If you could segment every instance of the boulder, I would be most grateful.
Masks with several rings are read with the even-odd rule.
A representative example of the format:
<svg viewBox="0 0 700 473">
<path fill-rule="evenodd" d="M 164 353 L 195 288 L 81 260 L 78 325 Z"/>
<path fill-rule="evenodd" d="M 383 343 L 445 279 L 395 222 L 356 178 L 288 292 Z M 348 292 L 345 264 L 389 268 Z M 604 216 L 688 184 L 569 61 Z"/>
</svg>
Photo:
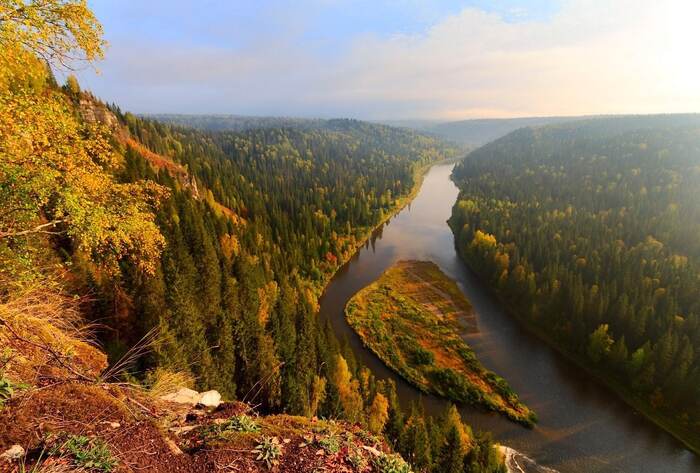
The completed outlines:
<svg viewBox="0 0 700 473">
<path fill-rule="evenodd" d="M 221 396 L 219 392 L 215 390 L 212 390 L 201 393 L 199 399 L 198 404 L 202 405 L 206 407 L 212 407 L 214 408 L 219 406 L 221 402 Z"/>
</svg>

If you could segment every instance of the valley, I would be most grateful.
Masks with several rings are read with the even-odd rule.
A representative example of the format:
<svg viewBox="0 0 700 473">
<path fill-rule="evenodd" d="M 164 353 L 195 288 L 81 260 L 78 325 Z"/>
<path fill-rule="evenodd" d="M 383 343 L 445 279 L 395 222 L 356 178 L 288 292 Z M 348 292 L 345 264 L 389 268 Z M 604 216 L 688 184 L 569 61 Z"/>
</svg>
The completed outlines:
<svg viewBox="0 0 700 473">
<path fill-rule="evenodd" d="M 478 333 L 464 336 L 484 366 L 505 378 L 523 402 L 537 412 L 539 422 L 531 431 L 494 413 L 486 413 L 477 408 L 460 405 L 459 410 L 476 431 L 492 431 L 499 442 L 518 451 L 521 458 L 520 465 L 530 466 L 526 471 L 545 471 L 549 468 L 565 473 L 585 472 L 608 473 L 632 471 L 690 473 L 700 468 L 700 460 L 677 441 L 642 416 L 603 385 L 595 381 L 516 321 L 480 278 L 466 267 L 455 250 L 453 233 L 446 224 L 459 191 L 450 178 L 454 164 L 432 166 L 415 200 L 375 233 L 363 248 L 337 273 L 320 298 L 320 315 L 331 323 L 339 339 L 347 339 L 357 359 L 379 378 L 394 380 L 400 400 L 406 406 L 421 399 L 427 414 L 443 412 L 446 404 L 444 399 L 423 393 L 390 369 L 365 346 L 345 319 L 344 307 L 356 293 L 379 278 L 392 265 L 401 260 L 429 260 L 435 262 L 446 275 L 455 280 L 473 307 L 479 329 Z"/>
<path fill-rule="evenodd" d="M 430 8 L 379 0 L 357 8 L 353 2 L 195 2 L 68 0 L 0 0 L 0 473 L 621 473 L 688 473 L 700 471 L 700 117 L 692 55 L 698 12 L 693 2 L 650 3 L 632 9 L 595 1 L 486 7 L 479 2 L 432 2 Z"/>
</svg>

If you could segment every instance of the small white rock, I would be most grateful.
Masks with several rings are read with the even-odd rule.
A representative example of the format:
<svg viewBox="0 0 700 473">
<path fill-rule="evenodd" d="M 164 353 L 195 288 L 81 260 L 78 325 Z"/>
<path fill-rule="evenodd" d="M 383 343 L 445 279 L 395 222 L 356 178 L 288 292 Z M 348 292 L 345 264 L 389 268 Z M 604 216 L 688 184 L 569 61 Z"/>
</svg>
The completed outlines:
<svg viewBox="0 0 700 473">
<path fill-rule="evenodd" d="M 221 403 L 221 396 L 219 392 L 215 390 L 212 390 L 201 393 L 201 394 L 197 403 L 207 407 L 218 407 Z"/>
<path fill-rule="evenodd" d="M 361 447 L 370 453 L 375 456 L 380 456 L 382 452 L 377 449 L 373 447 L 367 446 L 363 446 Z"/>
<path fill-rule="evenodd" d="M 13 461 L 21 459 L 25 454 L 24 448 L 19 445 L 14 445 L 0 455 L 0 459 L 8 461 Z"/>
</svg>

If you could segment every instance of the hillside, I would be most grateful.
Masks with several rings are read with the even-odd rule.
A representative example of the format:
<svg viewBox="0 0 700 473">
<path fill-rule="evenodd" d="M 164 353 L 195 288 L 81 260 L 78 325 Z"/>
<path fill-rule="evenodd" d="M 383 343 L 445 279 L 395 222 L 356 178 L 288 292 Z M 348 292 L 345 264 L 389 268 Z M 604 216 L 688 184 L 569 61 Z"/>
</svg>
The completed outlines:
<svg viewBox="0 0 700 473">
<path fill-rule="evenodd" d="M 461 256 L 500 296 L 527 325 L 613 387 L 623 397 L 697 451 L 700 446 L 700 390 L 700 359 L 696 348 L 700 342 L 700 308 L 697 297 L 700 278 L 700 247 L 697 240 L 700 224 L 697 190 L 700 186 L 700 115 L 666 115 L 596 119 L 516 131 L 479 149 L 455 168 L 453 178 L 462 191 L 450 221 Z"/>
<path fill-rule="evenodd" d="M 179 384 L 193 382 L 182 374 L 159 370 L 142 384 L 116 382 L 121 375 L 117 364 L 107 369 L 106 356 L 78 331 L 71 329 L 67 318 L 74 306 L 72 299 L 52 297 L 45 290 L 38 289 L 10 302 L 0 303 L 0 340 L 4 348 L 0 392 L 0 472 L 72 472 L 83 471 L 106 472 L 173 472 L 228 471 L 235 464 L 237 471 L 258 472 L 269 471 L 306 472 L 319 470 L 352 472 L 373 471 L 408 471 L 408 467 L 381 438 L 355 425 L 286 415 L 258 416 L 250 405 L 237 402 L 220 402 L 220 395 L 213 391 L 200 394 Z M 49 307 L 56 310 L 51 317 Z M 386 470 L 391 464 L 395 470 Z"/>
<path fill-rule="evenodd" d="M 475 119 L 442 123 L 423 128 L 423 130 L 462 145 L 476 147 L 486 144 L 520 128 L 541 126 L 582 119 L 578 117 L 526 117 L 524 118 L 500 119 Z"/>
<path fill-rule="evenodd" d="M 288 117 L 258 117 L 238 115 L 199 115 L 177 114 L 149 114 L 142 117 L 160 122 L 172 124 L 178 126 L 194 128 L 199 130 L 212 131 L 235 131 L 240 132 L 258 129 L 273 128 L 321 128 L 327 120 L 315 119 L 308 119 Z"/>
<path fill-rule="evenodd" d="M 503 461 L 489 435 L 472 432 L 452 406 L 442 417 L 428 417 L 417 407 L 407 410 L 399 404 L 393 383 L 375 378 L 317 317 L 318 297 L 328 279 L 378 225 L 407 202 L 428 165 L 454 155 L 455 149 L 425 134 L 351 120 L 332 120 L 319 127 L 210 132 L 145 120 L 100 102 L 70 75 L 61 87 L 51 70 L 72 61 L 92 62 L 104 56 L 101 25 L 83 1 L 53 0 L 10 9 L 0 2 L 0 223 L 0 417 L 2 469 L 23 470 L 22 461 L 39 471 L 113 470 L 172 471 L 228 470 L 234 465 L 258 472 L 266 455 L 281 449 L 280 468 L 308 470 L 313 462 L 335 471 L 440 471 L 448 463 L 485 472 L 502 470 Z M 216 390 L 232 402 L 222 412 L 182 412 L 162 404 L 157 392 L 185 385 L 204 391 Z M 233 448 L 202 443 L 202 436 L 225 434 L 241 408 L 236 399 L 256 408 L 261 433 L 237 439 Z M 411 463 L 364 448 L 373 445 L 398 452 Z M 366 460 L 355 466 L 347 455 L 359 449 Z M 338 419 L 337 436 L 313 431 L 335 429 L 327 419 Z M 361 440 L 359 431 L 370 431 L 382 440 Z"/>
<path fill-rule="evenodd" d="M 419 133 L 437 137 L 466 148 L 474 148 L 485 144 L 520 128 L 535 127 L 585 119 L 589 117 L 524 117 L 522 118 L 474 119 L 445 122 L 426 120 L 388 120 L 374 122 L 374 126 L 384 125 L 407 130 L 414 130 Z M 208 131 L 230 131 L 241 132 L 258 129 L 283 128 L 303 130 L 329 128 L 338 120 L 285 117 L 260 117 L 229 115 L 148 114 L 143 117 L 161 122 Z"/>
<path fill-rule="evenodd" d="M 468 149 L 472 149 L 486 144 L 520 128 L 535 127 L 585 119 L 588 117 L 525 117 L 521 118 L 473 119 L 445 122 L 415 121 L 417 120 L 390 121 L 384 122 L 390 125 L 408 128 L 433 135 L 459 145 Z"/>
</svg>

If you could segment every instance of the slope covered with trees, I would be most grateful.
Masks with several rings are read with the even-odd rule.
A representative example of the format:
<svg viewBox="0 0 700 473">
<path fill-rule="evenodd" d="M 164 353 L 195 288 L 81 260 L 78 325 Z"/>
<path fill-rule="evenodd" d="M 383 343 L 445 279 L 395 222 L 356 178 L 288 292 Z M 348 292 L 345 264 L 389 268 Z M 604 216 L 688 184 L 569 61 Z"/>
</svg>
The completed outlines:
<svg viewBox="0 0 700 473">
<path fill-rule="evenodd" d="M 503 462 L 488 436 L 474 435 L 452 408 L 440 421 L 423 416 L 418 408 L 406 413 L 398 403 L 393 384 L 375 379 L 317 318 L 317 297 L 325 282 L 371 230 L 407 200 L 425 166 L 453 152 L 433 138 L 406 131 L 348 120 L 330 121 L 314 129 L 268 128 L 237 132 L 208 133 L 143 120 L 102 104 L 70 77 L 61 88 L 50 70 L 79 58 L 90 62 L 102 56 L 101 26 L 83 0 L 0 0 L 0 307 L 0 337 L 4 341 L 0 361 L 0 398 L 10 419 L 38 390 L 57 384 L 66 387 L 51 391 L 65 424 L 86 422 L 77 412 L 71 392 L 101 392 L 113 402 L 123 402 L 106 381 L 113 379 L 156 389 L 164 373 L 182 373 L 170 379 L 185 379 L 193 374 L 197 385 L 255 405 L 264 413 L 286 413 L 346 420 L 384 437 L 419 471 L 500 471 Z M 79 339 L 86 319 L 95 323 L 112 365 L 105 372 L 105 355 Z M 403 460 L 392 457 L 383 463 L 355 470 L 409 471 Z M 7 421 L 0 430 L 4 448 L 14 436 Z M 27 456 L 30 461 L 43 453 L 40 445 Z"/>
<path fill-rule="evenodd" d="M 696 115 L 659 116 L 606 118 L 532 129 L 522 129 L 477 150 L 455 168 L 453 177 L 462 190 L 450 221 L 460 254 L 527 323 L 608 381 L 629 400 L 696 448 L 700 447 L 700 324 L 700 234 L 700 117 Z"/>
</svg>

